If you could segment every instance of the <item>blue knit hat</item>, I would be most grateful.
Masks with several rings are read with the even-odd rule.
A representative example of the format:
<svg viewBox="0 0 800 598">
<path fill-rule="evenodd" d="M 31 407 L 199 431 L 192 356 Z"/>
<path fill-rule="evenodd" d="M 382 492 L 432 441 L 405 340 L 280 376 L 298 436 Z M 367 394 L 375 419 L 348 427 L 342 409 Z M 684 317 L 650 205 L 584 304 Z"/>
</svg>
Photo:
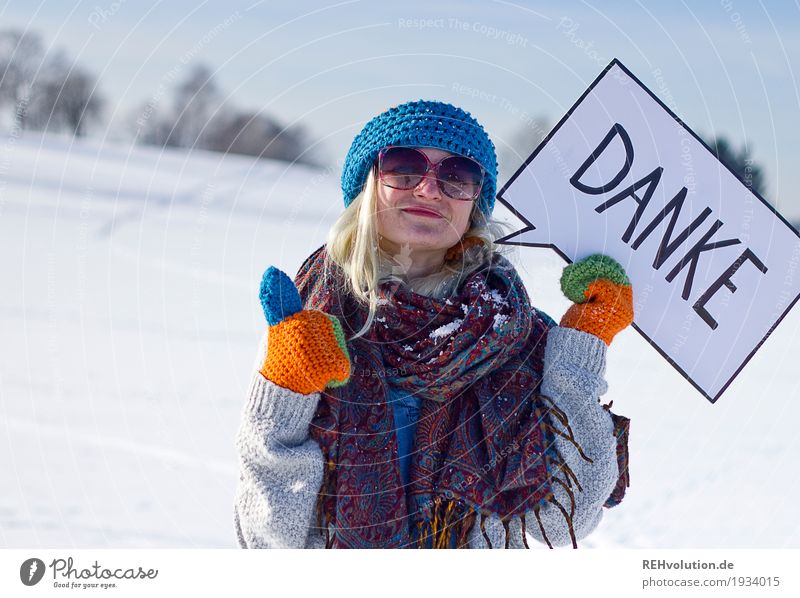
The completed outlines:
<svg viewBox="0 0 800 598">
<path fill-rule="evenodd" d="M 419 100 L 396 106 L 370 120 L 353 141 L 346 158 L 342 176 L 342 188 L 346 207 L 362 190 L 370 169 L 378 156 L 380 149 L 392 145 L 400 145 L 435 148 L 470 157 L 482 165 L 486 172 L 481 195 L 478 201 L 478 208 L 487 216 L 491 215 L 495 203 L 497 168 L 495 147 L 482 126 L 468 112 L 444 102 Z"/>
</svg>

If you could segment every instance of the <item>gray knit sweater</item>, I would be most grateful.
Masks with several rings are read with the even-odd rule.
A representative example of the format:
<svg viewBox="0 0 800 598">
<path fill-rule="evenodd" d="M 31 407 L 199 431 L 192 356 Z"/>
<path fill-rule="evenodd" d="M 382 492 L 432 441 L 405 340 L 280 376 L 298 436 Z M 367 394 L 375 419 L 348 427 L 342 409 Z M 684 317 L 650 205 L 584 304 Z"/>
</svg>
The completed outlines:
<svg viewBox="0 0 800 598">
<path fill-rule="evenodd" d="M 314 526 L 316 499 L 323 479 L 323 458 L 321 450 L 308 432 L 320 394 L 302 395 L 275 385 L 256 372 L 253 378 L 236 441 L 240 462 L 240 478 L 235 497 L 234 522 L 239 544 L 243 548 L 281 548 L 324 547 L 322 537 Z M 555 326 L 548 334 L 541 392 L 552 399 L 568 417 L 576 440 L 593 463 L 582 459 L 573 444 L 556 436 L 556 447 L 579 481 L 582 491 L 575 491 L 574 531 L 579 540 L 595 529 L 602 517 L 602 505 L 610 495 L 619 477 L 611 416 L 599 403 L 599 397 L 608 389 L 604 378 L 606 345 L 592 334 Z M 572 545 L 565 518 L 557 507 L 548 503 L 539 514 L 548 539 L 555 546 Z M 505 531 L 498 517 L 494 516 L 486 521 L 486 531 L 494 548 L 505 546 Z M 521 548 L 521 522 L 517 516 L 510 524 L 510 547 Z M 469 534 L 470 548 L 487 548 L 486 541 L 476 524 Z M 570 500 L 560 485 L 554 485 L 555 498 L 563 505 L 570 505 Z M 541 542 L 545 542 L 537 525 L 527 525 L 528 534 Z M 555 428 L 564 428 L 553 418 Z M 528 521 L 537 521 L 531 512 Z"/>
</svg>

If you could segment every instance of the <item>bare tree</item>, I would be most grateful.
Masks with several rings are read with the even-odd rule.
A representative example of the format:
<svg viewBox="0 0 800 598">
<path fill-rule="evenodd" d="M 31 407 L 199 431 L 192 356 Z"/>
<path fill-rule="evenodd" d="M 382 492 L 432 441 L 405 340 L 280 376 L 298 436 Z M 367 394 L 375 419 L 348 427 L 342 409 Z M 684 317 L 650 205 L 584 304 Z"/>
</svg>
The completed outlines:
<svg viewBox="0 0 800 598">
<path fill-rule="evenodd" d="M 221 93 L 214 80 L 212 69 L 203 64 L 193 67 L 184 80 L 175 87 L 170 109 L 158 113 L 152 104 L 144 105 L 136 121 L 136 130 L 141 142 L 160 146 L 191 147 L 220 152 L 316 164 L 315 159 L 308 151 L 307 134 L 303 126 L 284 127 L 272 117 L 260 112 L 242 111 L 221 102 Z"/>
<path fill-rule="evenodd" d="M 9 107 L 13 110 L 15 125 L 24 126 L 34 78 L 43 61 L 44 53 L 42 42 L 38 34 L 29 31 L 13 30 L 0 31 L 0 107 L 5 108 Z"/>
<path fill-rule="evenodd" d="M 166 141 L 166 145 L 182 147 L 192 147 L 197 145 L 204 130 L 208 124 L 214 111 L 219 103 L 219 91 L 213 79 L 213 71 L 206 65 L 200 64 L 193 67 L 185 80 L 178 86 L 174 97 L 173 114 L 173 127 Z"/>
<path fill-rule="evenodd" d="M 32 86 L 27 126 L 54 131 L 67 130 L 77 136 L 85 135 L 87 125 L 100 119 L 103 101 L 96 91 L 96 79 L 85 70 L 70 61 L 62 54 L 58 54 L 47 60 Z"/>
<path fill-rule="evenodd" d="M 302 126 L 284 127 L 270 116 L 258 113 L 229 111 L 220 113 L 212 122 L 202 144 L 207 149 L 215 151 L 311 164 L 315 163 L 314 157 L 307 152 L 308 145 L 306 132 Z"/>
<path fill-rule="evenodd" d="M 173 91 L 170 106 L 159 109 L 155 102 L 146 103 L 137 114 L 135 129 L 140 142 L 152 145 L 174 147 L 202 147 L 201 138 L 213 115 L 219 109 L 220 93 L 213 79 L 213 72 L 208 66 L 201 64 L 192 68 L 185 79 L 178 83 Z"/>
<path fill-rule="evenodd" d="M 745 185 L 763 197 L 766 190 L 766 183 L 763 167 L 755 162 L 751 157 L 749 149 L 746 144 L 737 151 L 731 142 L 723 136 L 718 136 L 705 142 L 722 163 L 726 165 L 743 181 Z"/>
</svg>

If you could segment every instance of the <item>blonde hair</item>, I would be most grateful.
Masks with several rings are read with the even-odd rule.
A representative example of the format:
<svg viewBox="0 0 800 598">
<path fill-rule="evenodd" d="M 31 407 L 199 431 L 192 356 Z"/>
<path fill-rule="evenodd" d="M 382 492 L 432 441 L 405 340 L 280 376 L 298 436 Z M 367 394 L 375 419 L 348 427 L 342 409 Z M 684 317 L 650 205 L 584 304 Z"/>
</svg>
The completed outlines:
<svg viewBox="0 0 800 598">
<path fill-rule="evenodd" d="M 357 338 L 367 332 L 372 324 L 379 304 L 378 290 L 380 285 L 391 280 L 405 285 L 410 282 L 403 277 L 402 265 L 380 248 L 376 214 L 378 181 L 374 168 L 369 171 L 363 190 L 344 211 L 330 229 L 327 241 L 327 258 L 343 270 L 347 291 L 369 309 L 368 316 L 363 326 L 352 338 Z M 508 225 L 485 216 L 475 203 L 470 220 L 470 227 L 454 249 L 463 246 L 464 250 L 455 260 L 446 260 L 440 270 L 427 276 L 413 280 L 413 292 L 432 297 L 444 298 L 453 294 L 467 276 L 491 260 L 494 254 L 502 251 L 493 241 L 511 231 Z M 477 237 L 482 243 L 470 245 L 462 243 L 466 237 Z"/>
</svg>

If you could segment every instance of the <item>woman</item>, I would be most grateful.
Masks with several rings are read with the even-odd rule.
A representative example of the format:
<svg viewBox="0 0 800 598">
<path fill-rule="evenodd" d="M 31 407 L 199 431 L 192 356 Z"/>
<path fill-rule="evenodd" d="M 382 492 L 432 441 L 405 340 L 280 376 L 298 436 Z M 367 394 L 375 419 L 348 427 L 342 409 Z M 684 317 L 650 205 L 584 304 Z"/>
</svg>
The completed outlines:
<svg viewBox="0 0 800 598">
<path fill-rule="evenodd" d="M 551 546 L 573 544 L 596 528 L 604 507 L 618 503 L 627 483 L 627 422 L 600 405 L 607 343 L 633 320 L 631 287 L 621 267 L 608 257 L 594 256 L 565 268 L 561 287 L 575 303 L 558 325 L 531 306 L 520 277 L 492 243 L 498 230 L 491 217 L 495 199 L 497 166 L 494 146 L 480 124 L 464 110 L 439 102 L 416 101 L 397 106 L 371 120 L 353 141 L 341 177 L 346 210 L 331 229 L 327 244 L 308 257 L 293 282 L 275 267 L 266 270 L 260 294 L 269 328 L 236 441 L 242 467 L 235 508 L 235 525 L 241 547 L 527 547 L 526 533 Z"/>
</svg>

